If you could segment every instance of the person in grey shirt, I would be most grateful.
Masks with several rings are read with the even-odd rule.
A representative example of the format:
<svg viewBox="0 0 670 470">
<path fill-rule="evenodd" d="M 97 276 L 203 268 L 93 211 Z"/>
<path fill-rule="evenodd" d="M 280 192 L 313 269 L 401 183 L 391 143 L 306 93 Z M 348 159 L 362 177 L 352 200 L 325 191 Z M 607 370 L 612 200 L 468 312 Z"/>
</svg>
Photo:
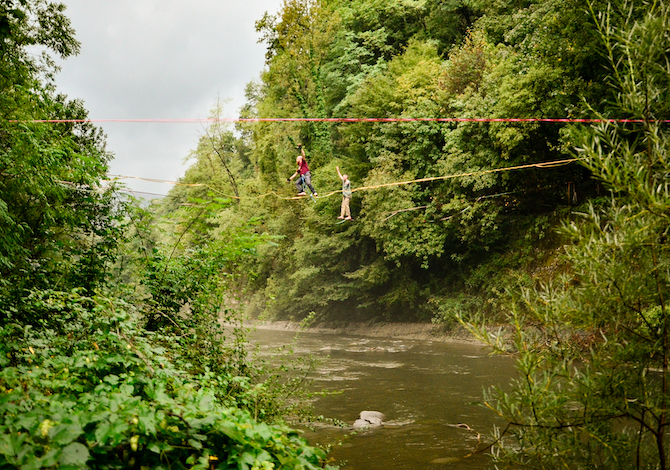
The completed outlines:
<svg viewBox="0 0 670 470">
<path fill-rule="evenodd" d="M 339 167 L 336 167 L 339 178 L 342 180 L 342 195 L 341 214 L 337 219 L 352 220 L 349 204 L 352 196 L 351 185 L 347 175 L 341 173 Z"/>
</svg>

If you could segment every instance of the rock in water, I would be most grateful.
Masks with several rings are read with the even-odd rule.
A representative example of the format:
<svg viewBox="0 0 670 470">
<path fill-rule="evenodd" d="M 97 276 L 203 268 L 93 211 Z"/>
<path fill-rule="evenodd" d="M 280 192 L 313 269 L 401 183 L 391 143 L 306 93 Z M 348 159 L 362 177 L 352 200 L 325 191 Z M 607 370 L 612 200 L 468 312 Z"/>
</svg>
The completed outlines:
<svg viewBox="0 0 670 470">
<path fill-rule="evenodd" d="M 368 421 L 360 419 L 358 419 L 353 423 L 352 427 L 355 429 L 359 429 L 366 428 L 370 427 L 370 423 Z"/>
<path fill-rule="evenodd" d="M 382 426 L 385 416 L 383 413 L 376 411 L 361 411 L 359 417 L 353 424 L 353 427 L 358 429 L 362 428 L 377 427 Z"/>
<path fill-rule="evenodd" d="M 361 411 L 359 417 L 361 419 L 368 420 L 372 418 L 377 419 L 383 422 L 387 419 L 386 418 L 384 414 L 380 412 L 376 411 Z"/>
</svg>

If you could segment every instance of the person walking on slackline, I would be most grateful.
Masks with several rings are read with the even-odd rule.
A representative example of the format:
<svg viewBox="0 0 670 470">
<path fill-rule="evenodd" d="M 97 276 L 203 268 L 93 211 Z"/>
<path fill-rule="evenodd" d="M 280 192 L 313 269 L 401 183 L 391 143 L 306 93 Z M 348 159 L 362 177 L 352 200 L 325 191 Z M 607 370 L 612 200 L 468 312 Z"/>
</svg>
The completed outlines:
<svg viewBox="0 0 670 470">
<path fill-rule="evenodd" d="M 352 196 L 351 185 L 347 175 L 340 172 L 339 166 L 336 166 L 337 172 L 339 177 L 342 181 L 342 195 L 341 214 L 337 219 L 352 220 L 349 204 Z"/>
<path fill-rule="evenodd" d="M 307 164 L 305 152 L 303 146 L 299 143 L 296 147 L 301 150 L 301 154 L 296 159 L 296 163 L 298 167 L 295 173 L 287 179 L 287 183 L 297 176 L 299 176 L 295 183 L 298 190 L 298 196 L 305 196 L 306 194 L 302 185 L 309 187 L 314 197 L 318 195 L 311 183 L 311 173 Z"/>
</svg>

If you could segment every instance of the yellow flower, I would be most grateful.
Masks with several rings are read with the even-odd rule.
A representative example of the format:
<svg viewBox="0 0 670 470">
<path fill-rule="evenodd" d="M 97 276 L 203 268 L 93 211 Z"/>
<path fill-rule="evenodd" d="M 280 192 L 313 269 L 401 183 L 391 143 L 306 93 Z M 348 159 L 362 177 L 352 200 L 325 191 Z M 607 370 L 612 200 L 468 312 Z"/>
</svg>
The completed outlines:
<svg viewBox="0 0 670 470">
<path fill-rule="evenodd" d="M 40 434 L 43 438 L 47 437 L 50 429 L 56 423 L 48 419 L 44 419 L 39 426 L 39 430 Z"/>
<path fill-rule="evenodd" d="M 133 435 L 130 440 L 130 445 L 132 450 L 135 452 L 138 450 L 139 435 Z"/>
</svg>

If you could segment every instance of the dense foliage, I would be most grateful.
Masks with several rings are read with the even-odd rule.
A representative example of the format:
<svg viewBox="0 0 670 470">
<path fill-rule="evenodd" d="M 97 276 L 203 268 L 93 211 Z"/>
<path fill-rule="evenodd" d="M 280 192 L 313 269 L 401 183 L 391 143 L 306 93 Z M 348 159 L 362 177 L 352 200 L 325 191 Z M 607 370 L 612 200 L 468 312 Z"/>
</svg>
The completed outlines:
<svg viewBox="0 0 670 470">
<path fill-rule="evenodd" d="M 325 452 L 311 447 L 283 422 L 293 384 L 282 385 L 277 376 L 250 357 L 239 315 L 228 307 L 226 294 L 238 272 L 237 265 L 264 239 L 249 233 L 247 219 L 239 228 L 217 232 L 219 242 L 208 234 L 217 213 L 231 205 L 230 198 L 191 199 L 185 216 L 165 219 L 170 228 L 162 232 L 155 216 L 128 199 L 119 198 L 104 182 L 109 157 L 102 133 L 89 123 L 41 123 L 36 120 L 86 120 L 83 104 L 56 93 L 52 78 L 57 70 L 49 53 L 65 58 L 79 51 L 63 5 L 46 0 L 0 0 L 0 469 L 87 468 L 315 469 L 324 467 Z"/>
<path fill-rule="evenodd" d="M 250 84 L 242 117 L 367 118 L 566 118 L 635 119 L 635 123 L 605 122 L 590 128 L 543 122 L 263 122 L 239 125 L 237 134 L 216 126 L 217 146 L 209 135 L 202 138 L 185 182 L 209 184 L 211 192 L 239 196 L 238 202 L 213 215 L 206 233 L 214 239 L 254 217 L 247 233 L 267 233 L 275 237 L 246 268 L 250 274 L 240 286 L 252 300 L 256 313 L 295 319 L 319 316 L 335 320 L 368 319 L 459 321 L 485 326 L 472 329 L 501 351 L 518 353 L 521 380 L 487 395 L 485 404 L 510 422 L 491 445 L 497 462 L 516 468 L 668 468 L 668 386 L 670 333 L 667 310 L 668 286 L 668 157 L 668 6 L 665 0 L 626 1 L 574 0 L 477 1 L 286 0 L 277 15 L 266 14 L 256 25 L 268 47 L 266 68 L 259 83 Z M 317 200 L 292 198 L 294 189 L 282 181 L 293 172 L 297 142 L 305 143 Z M 336 167 L 342 168 L 354 182 L 354 223 L 336 224 L 340 196 Z M 490 324 L 503 321 L 510 310 L 509 327 L 491 336 Z M 183 198 L 197 191 L 182 187 L 172 194 Z M 172 214 L 184 214 L 184 208 L 162 204 Z M 420 179 L 421 183 L 389 184 Z"/>
<path fill-rule="evenodd" d="M 525 468 L 624 469 L 667 469 L 669 464 L 668 407 L 670 400 L 670 320 L 667 303 L 670 292 L 668 237 L 669 192 L 668 187 L 670 136 L 667 123 L 670 118 L 668 51 L 670 32 L 670 4 L 653 1 L 642 14 L 630 7 L 622 23 L 612 18 L 612 12 L 596 16 L 611 69 L 606 82 L 617 92 L 606 108 L 620 118 L 635 119 L 638 123 L 604 123 L 589 129 L 575 129 L 572 136 L 586 165 L 610 192 L 587 205 L 579 215 L 562 227 L 571 243 L 566 246 L 565 263 L 572 269 L 548 285 L 526 291 L 512 311 L 511 323 L 514 327 L 514 348 L 518 351 L 521 376 L 511 391 L 496 390 L 487 399 L 487 404 L 510 422 L 494 447 L 498 461 Z M 479 333 L 498 347 L 506 347 L 506 339 L 488 335 L 485 328 Z"/>
<path fill-rule="evenodd" d="M 573 159 L 572 144 L 565 125 L 557 123 L 464 122 L 456 123 L 331 123 L 249 122 L 238 126 L 237 133 L 216 124 L 201 139 L 184 182 L 208 184 L 221 195 L 240 196 L 239 203 L 221 211 L 210 232 L 240 225 L 239 215 L 255 217 L 254 231 L 281 237 L 247 268 L 255 274 L 247 282 L 255 313 L 300 320 L 311 311 L 337 319 L 449 320 L 463 310 L 495 316 L 505 287 L 521 282 L 530 285 L 529 272 L 551 272 L 555 258 L 552 249 L 560 244 L 552 229 L 571 206 L 580 204 L 601 190 L 586 168 L 573 164 L 539 167 L 531 165 Z M 476 118 L 556 118 L 592 116 L 583 98 L 600 109 L 599 98 L 607 96 L 605 50 L 597 35 L 597 24 L 588 4 L 580 1 L 536 0 L 520 2 L 441 1 L 389 2 L 374 0 L 286 0 L 277 15 L 266 14 L 256 25 L 267 46 L 267 67 L 258 83 L 249 84 L 242 117 L 262 118 L 291 117 L 402 118 L 433 117 Z M 283 181 L 294 171 L 297 143 L 304 143 L 318 197 L 315 204 L 310 199 L 292 200 L 295 188 Z M 336 224 L 340 201 L 338 165 L 352 180 L 354 223 Z M 173 196 L 205 196 L 203 187 L 175 189 Z M 420 183 L 377 187 L 389 183 L 438 177 L 442 179 Z M 590 4 L 593 11 L 606 11 L 607 2 L 596 0 Z M 180 208 L 170 201 L 166 206 L 179 213 Z M 512 171 L 490 171 L 512 167 L 526 167 Z"/>
<path fill-rule="evenodd" d="M 119 236 L 114 223 L 120 218 L 119 211 L 109 192 L 95 191 L 107 168 L 108 156 L 101 131 L 86 123 L 61 124 L 52 126 L 19 122 L 36 119 L 83 119 L 87 114 L 81 104 L 56 93 L 52 81 L 53 67 L 47 55 L 36 58 L 26 48 L 49 48 L 64 58 L 76 53 L 79 47 L 61 6 L 47 2 L 2 2 L 0 12 L 0 218 L 0 298 L 18 301 L 25 290 L 34 287 L 42 288 L 56 284 L 63 289 L 81 287 L 90 292 L 101 283 L 105 273 L 104 267 L 113 261 L 114 246 Z"/>
<path fill-rule="evenodd" d="M 325 465 L 323 452 L 309 447 L 283 423 L 277 383 L 263 381 L 265 372 L 248 357 L 238 314 L 230 308 L 244 295 L 256 312 L 283 318 L 383 319 L 485 322 L 479 334 L 501 350 L 518 352 L 521 378 L 511 390 L 490 392 L 485 403 L 511 423 L 492 446 L 498 462 L 537 468 L 667 468 L 670 336 L 666 303 L 670 284 L 667 254 L 669 74 L 667 67 L 670 13 L 666 1 L 541 0 L 479 1 L 285 0 L 277 15 L 266 14 L 256 25 L 267 48 L 267 67 L 258 83 L 249 84 L 243 117 L 534 118 L 592 117 L 637 119 L 635 123 L 607 122 L 590 128 L 538 122 L 255 122 L 232 128 L 216 120 L 198 141 L 184 183 L 147 211 L 101 187 L 109 157 L 102 134 L 87 123 L 40 125 L 35 119 L 87 117 L 82 104 L 55 93 L 52 58 L 28 54 L 37 47 L 65 58 L 79 50 L 62 5 L 45 0 L 0 0 L 0 411 L 0 468 L 318 468 Z M 298 198 L 285 179 L 294 172 L 298 143 L 304 144 L 318 198 Z M 338 166 L 352 179 L 354 222 L 336 223 L 340 202 Z M 488 334 L 488 324 L 502 320 L 512 298 L 511 337 Z M 221 103 L 211 113 L 220 117 Z"/>
<path fill-rule="evenodd" d="M 254 391 L 246 388 L 244 375 L 217 373 L 206 369 L 200 373 L 186 373 L 188 358 L 178 354 L 173 334 L 146 333 L 138 313 L 117 300 L 102 297 L 82 298 L 76 294 L 48 293 L 32 301 L 53 316 L 52 329 L 22 327 L 13 322 L 2 329 L 3 352 L 0 377 L 0 468 L 229 468 L 233 469 L 318 468 L 325 455 L 322 451 L 307 446 L 294 431 L 281 424 L 267 424 L 257 421 L 258 413 L 252 405 Z"/>
</svg>

